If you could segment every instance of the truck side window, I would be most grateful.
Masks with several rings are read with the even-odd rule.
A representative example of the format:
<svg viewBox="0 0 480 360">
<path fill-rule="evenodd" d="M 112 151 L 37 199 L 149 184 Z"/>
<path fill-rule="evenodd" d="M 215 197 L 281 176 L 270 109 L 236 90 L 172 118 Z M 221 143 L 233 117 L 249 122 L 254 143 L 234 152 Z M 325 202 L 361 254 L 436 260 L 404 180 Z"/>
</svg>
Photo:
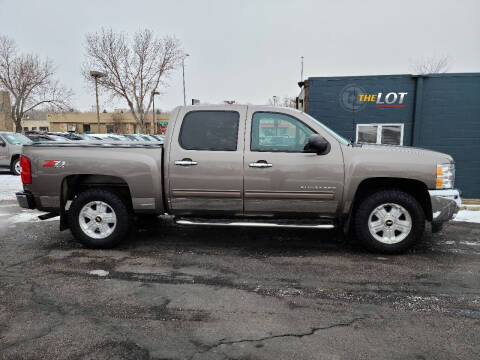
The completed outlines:
<svg viewBox="0 0 480 360">
<path fill-rule="evenodd" d="M 294 117 L 278 113 L 262 112 L 258 112 L 253 115 L 252 121 L 251 142 L 251 151 L 278 152 L 302 152 L 307 142 L 310 135 L 315 133 L 309 127 Z"/>
<path fill-rule="evenodd" d="M 239 113 L 234 111 L 191 111 L 184 117 L 179 137 L 179 142 L 182 148 L 188 150 L 230 151 L 237 151 L 237 143 L 239 123 Z"/>
</svg>

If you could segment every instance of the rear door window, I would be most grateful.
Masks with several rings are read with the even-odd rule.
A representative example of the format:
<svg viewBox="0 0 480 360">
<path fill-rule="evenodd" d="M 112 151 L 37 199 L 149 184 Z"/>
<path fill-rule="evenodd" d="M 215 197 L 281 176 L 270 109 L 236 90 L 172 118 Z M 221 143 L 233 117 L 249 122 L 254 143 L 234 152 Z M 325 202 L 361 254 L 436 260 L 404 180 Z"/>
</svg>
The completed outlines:
<svg viewBox="0 0 480 360">
<path fill-rule="evenodd" d="M 179 137 L 179 142 L 182 148 L 188 150 L 228 151 L 237 151 L 237 145 L 239 122 L 239 113 L 235 111 L 194 111 L 186 114 L 183 121 Z"/>
</svg>

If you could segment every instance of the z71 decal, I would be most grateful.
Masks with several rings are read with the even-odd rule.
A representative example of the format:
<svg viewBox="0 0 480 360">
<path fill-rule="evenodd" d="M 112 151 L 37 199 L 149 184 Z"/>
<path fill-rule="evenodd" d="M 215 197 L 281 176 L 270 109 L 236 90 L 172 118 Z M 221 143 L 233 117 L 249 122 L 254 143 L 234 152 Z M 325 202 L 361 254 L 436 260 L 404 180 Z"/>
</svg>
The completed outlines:
<svg viewBox="0 0 480 360">
<path fill-rule="evenodd" d="M 55 160 L 43 160 L 45 161 L 43 165 L 43 167 L 50 168 L 64 168 L 66 163 L 65 161 Z"/>
</svg>

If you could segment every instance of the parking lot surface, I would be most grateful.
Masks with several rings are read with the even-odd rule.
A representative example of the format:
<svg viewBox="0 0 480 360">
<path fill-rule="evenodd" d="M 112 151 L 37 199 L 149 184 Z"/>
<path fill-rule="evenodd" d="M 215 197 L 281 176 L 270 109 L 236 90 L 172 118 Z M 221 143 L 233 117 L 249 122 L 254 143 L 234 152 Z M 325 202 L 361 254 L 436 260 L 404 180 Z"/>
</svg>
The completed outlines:
<svg viewBox="0 0 480 360">
<path fill-rule="evenodd" d="M 354 244 L 346 242 L 331 232 L 308 230 L 190 228 L 175 226 L 168 218 L 141 222 L 129 240 L 115 250 L 88 250 L 77 244 L 69 232 L 58 232 L 58 219 L 40 222 L 36 218 L 38 213 L 20 209 L 12 199 L 0 201 L 0 357 L 6 359 L 350 359 L 479 359 L 480 352 L 480 224 L 452 222 L 434 236 L 427 232 L 422 243 L 408 253 L 400 256 L 386 256 L 367 253 Z"/>
</svg>

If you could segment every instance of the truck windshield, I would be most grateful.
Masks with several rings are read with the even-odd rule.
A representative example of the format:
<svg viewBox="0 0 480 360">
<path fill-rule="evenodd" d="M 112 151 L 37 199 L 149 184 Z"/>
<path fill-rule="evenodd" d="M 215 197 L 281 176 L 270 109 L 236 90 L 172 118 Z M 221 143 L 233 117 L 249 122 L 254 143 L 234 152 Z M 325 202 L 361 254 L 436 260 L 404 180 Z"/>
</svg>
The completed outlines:
<svg viewBox="0 0 480 360">
<path fill-rule="evenodd" d="M 317 124 L 320 126 L 332 136 L 340 142 L 346 145 L 348 145 L 350 142 L 346 139 L 341 136 L 329 128 L 319 121 L 313 117 L 306 113 L 302 113 L 312 120 Z"/>
<path fill-rule="evenodd" d="M 4 136 L 9 143 L 14 145 L 18 145 L 29 144 L 33 142 L 28 138 L 25 136 L 21 134 L 16 133 L 14 134 L 4 134 Z"/>
</svg>

